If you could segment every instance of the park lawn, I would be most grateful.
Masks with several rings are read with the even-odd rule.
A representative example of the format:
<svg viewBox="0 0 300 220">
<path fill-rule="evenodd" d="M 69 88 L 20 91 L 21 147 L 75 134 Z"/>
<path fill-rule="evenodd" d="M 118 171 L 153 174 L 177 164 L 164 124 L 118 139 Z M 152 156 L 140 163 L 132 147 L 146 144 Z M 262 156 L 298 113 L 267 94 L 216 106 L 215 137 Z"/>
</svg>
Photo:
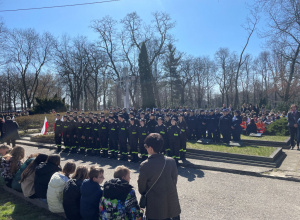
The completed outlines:
<svg viewBox="0 0 300 220">
<path fill-rule="evenodd" d="M 187 142 L 187 148 L 194 149 L 222 152 L 227 153 L 238 154 L 247 155 L 258 156 L 269 157 L 276 149 L 275 147 L 271 147 L 255 146 L 247 145 L 239 147 L 233 146 L 228 146 L 221 144 L 202 144 L 194 142 Z"/>
<path fill-rule="evenodd" d="M 0 220 L 33 220 L 31 219 L 38 220 L 63 220 L 64 218 L 57 215 L 51 213 L 51 212 L 41 208 L 35 206 L 16 196 L 11 194 L 3 189 L 2 187 L 4 183 L 2 178 L 0 178 Z"/>
<path fill-rule="evenodd" d="M 290 136 L 274 136 L 264 135 L 261 137 L 254 137 L 243 135 L 241 135 L 241 139 L 244 140 L 254 140 L 269 141 L 281 142 L 285 142 L 289 137 Z"/>
</svg>

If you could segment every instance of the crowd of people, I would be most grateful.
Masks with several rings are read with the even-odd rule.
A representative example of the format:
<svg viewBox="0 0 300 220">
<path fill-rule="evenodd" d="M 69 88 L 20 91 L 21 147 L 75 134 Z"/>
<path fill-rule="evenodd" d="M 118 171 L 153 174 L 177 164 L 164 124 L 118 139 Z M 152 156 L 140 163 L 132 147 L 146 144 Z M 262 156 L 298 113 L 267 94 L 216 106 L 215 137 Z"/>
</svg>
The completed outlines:
<svg viewBox="0 0 300 220">
<path fill-rule="evenodd" d="M 38 199 L 42 202 L 47 203 L 49 210 L 54 213 L 64 213 L 67 219 L 74 220 L 80 219 L 89 220 L 131 219 L 136 220 L 141 219 L 145 216 L 149 219 L 169 219 L 180 220 L 179 216 L 181 211 L 176 187 L 178 175 L 176 163 L 173 158 L 167 157 L 160 153 L 163 148 L 163 139 L 161 135 L 157 133 L 152 133 L 145 138 L 145 148 L 150 156 L 140 166 L 140 170 L 138 180 L 138 190 L 142 197 L 146 199 L 146 203 L 137 201 L 136 192 L 130 182 L 130 175 L 131 171 L 125 166 L 117 166 L 114 171 L 113 177 L 104 183 L 104 169 L 96 166 L 78 166 L 73 162 L 68 162 L 61 168 L 59 155 L 34 154 L 30 155 L 26 161 L 22 163 L 25 155 L 25 151 L 23 147 L 19 146 L 12 148 L 4 144 L 0 146 L 0 165 L 1 175 L 4 179 L 7 186 L 23 193 L 24 196 L 33 199 Z"/>
<path fill-rule="evenodd" d="M 285 113 L 266 111 L 263 106 L 260 111 L 258 106 L 247 105 L 245 103 L 239 110 L 232 111 L 230 107 L 226 109 L 225 105 L 219 109 L 201 110 L 196 110 L 184 108 L 176 109 L 140 109 L 130 108 L 129 113 L 124 109 L 117 108 L 109 110 L 108 116 L 104 111 L 98 114 L 91 112 L 87 115 L 85 113 L 69 112 L 62 116 L 58 113 L 55 124 L 55 141 L 58 151 L 62 151 L 62 140 L 65 152 L 86 154 L 91 155 L 100 155 L 103 157 L 118 158 L 120 153 L 121 160 L 128 160 L 129 155 L 132 162 L 144 161 L 148 155 L 144 148 L 144 139 L 150 133 L 160 133 L 165 141 L 163 153 L 174 158 L 176 161 L 185 159 L 187 140 L 192 140 L 207 139 L 217 143 L 221 142 L 221 134 L 223 138 L 222 140 L 226 145 L 232 140 L 238 142 L 242 133 L 249 135 L 252 133 L 265 133 L 267 125 L 282 117 L 286 117 Z"/>
</svg>

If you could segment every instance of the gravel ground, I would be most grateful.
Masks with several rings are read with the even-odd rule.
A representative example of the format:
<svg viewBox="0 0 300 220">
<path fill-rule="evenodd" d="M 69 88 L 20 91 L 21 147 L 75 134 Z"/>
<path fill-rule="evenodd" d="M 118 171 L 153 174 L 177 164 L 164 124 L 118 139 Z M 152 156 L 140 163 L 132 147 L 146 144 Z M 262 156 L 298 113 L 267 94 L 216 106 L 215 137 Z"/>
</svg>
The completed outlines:
<svg viewBox="0 0 300 220">
<path fill-rule="evenodd" d="M 289 219 L 299 219 L 300 213 L 300 198 L 296 195 L 300 190 L 300 184 L 296 182 L 292 182 L 280 180 L 254 177 L 211 171 L 205 171 L 189 168 L 179 167 L 179 175 L 177 187 L 182 211 L 181 218 L 186 220 L 195 219 Z M 113 172 L 115 167 L 122 164 L 128 167 L 132 170 L 131 179 L 131 183 L 137 190 L 137 182 L 139 165 L 127 162 L 87 156 L 61 153 L 62 161 L 62 166 L 67 161 L 73 161 L 78 165 L 98 165 L 105 169 L 104 175 L 107 180 L 113 177 Z M 54 150 L 43 148 L 24 146 L 26 152 L 26 156 L 37 152 L 41 153 L 52 154 Z"/>
</svg>

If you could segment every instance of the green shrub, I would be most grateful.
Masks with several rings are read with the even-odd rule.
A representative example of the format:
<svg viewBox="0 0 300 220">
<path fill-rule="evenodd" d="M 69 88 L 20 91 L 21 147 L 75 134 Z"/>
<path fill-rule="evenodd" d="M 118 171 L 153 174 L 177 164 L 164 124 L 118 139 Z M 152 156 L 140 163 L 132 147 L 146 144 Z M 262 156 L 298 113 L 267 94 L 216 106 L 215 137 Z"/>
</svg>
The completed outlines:
<svg viewBox="0 0 300 220">
<path fill-rule="evenodd" d="M 67 110 L 67 106 L 65 105 L 65 101 L 63 98 L 62 100 L 58 98 L 55 96 L 54 98 L 50 99 L 48 99 L 36 98 L 36 104 L 33 109 L 35 114 L 49 113 L 53 109 L 54 109 L 58 112 L 63 112 Z"/>
<path fill-rule="evenodd" d="M 284 136 L 288 136 L 289 134 L 289 130 L 287 125 L 288 123 L 287 118 L 281 118 L 266 126 L 266 130 L 265 134 L 269 135 Z"/>
</svg>

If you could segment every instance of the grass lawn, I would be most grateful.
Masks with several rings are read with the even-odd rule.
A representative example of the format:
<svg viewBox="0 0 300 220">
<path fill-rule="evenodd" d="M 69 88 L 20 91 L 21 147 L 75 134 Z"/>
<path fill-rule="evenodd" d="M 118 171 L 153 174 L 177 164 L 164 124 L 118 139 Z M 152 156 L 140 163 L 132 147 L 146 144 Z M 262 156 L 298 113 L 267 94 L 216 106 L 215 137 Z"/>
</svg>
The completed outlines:
<svg viewBox="0 0 300 220">
<path fill-rule="evenodd" d="M 55 220 L 61 220 L 65 219 L 61 217 L 53 214 L 51 212 L 33 205 L 20 198 L 5 191 L 2 187 L 4 183 L 2 178 L 0 178 L 0 220 Z"/>
<path fill-rule="evenodd" d="M 266 135 L 261 137 L 254 137 L 243 135 L 241 135 L 241 139 L 244 140 L 255 140 L 270 141 L 280 142 L 284 142 L 290 137 L 288 136 L 270 136 Z"/>
<path fill-rule="evenodd" d="M 248 145 L 242 146 L 241 147 L 231 146 L 230 147 L 222 144 L 201 144 L 194 142 L 187 142 L 187 148 L 194 149 L 223 152 L 228 153 L 247 155 L 268 157 L 277 149 L 274 147 L 252 146 Z"/>
</svg>

